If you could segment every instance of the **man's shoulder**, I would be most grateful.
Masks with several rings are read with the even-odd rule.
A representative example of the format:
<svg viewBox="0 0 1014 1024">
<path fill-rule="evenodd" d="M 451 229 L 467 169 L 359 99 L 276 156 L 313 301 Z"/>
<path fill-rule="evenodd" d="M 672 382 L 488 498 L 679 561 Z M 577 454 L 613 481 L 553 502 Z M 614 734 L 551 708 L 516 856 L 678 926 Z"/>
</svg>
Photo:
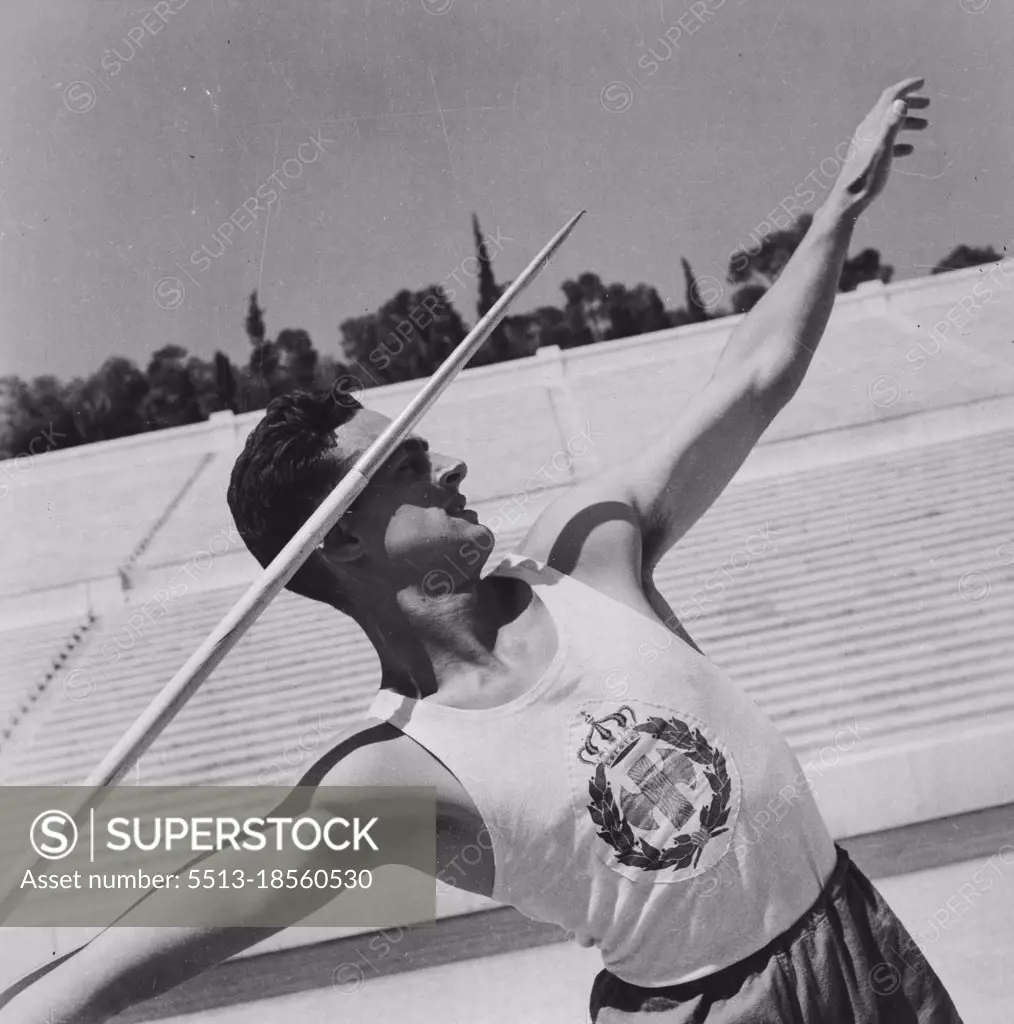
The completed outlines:
<svg viewBox="0 0 1014 1024">
<path fill-rule="evenodd" d="M 626 604 L 640 605 L 643 601 L 641 523 L 637 512 L 626 498 L 621 479 L 614 473 L 601 473 L 590 480 L 577 484 L 544 509 L 529 532 L 512 552 L 517 558 L 534 560 L 555 572 L 569 577 L 608 597 Z"/>
<path fill-rule="evenodd" d="M 440 762 L 414 740 L 386 721 L 369 719 L 350 728 L 333 748 L 318 760 L 300 782 L 300 786 L 398 787 L 433 786 L 441 790 L 452 776 Z"/>
<path fill-rule="evenodd" d="M 299 785 L 306 799 L 306 787 L 313 787 L 308 798 L 310 805 L 331 806 L 334 788 L 432 788 L 435 792 L 438 821 L 479 818 L 470 798 L 453 774 L 422 746 L 389 723 L 377 720 L 368 720 L 355 727 L 304 776 Z"/>
<path fill-rule="evenodd" d="M 319 786 L 393 786 L 406 784 L 403 779 L 406 774 L 405 762 L 411 757 L 410 740 L 399 730 L 385 721 L 368 719 L 352 726 L 343 733 L 336 744 L 316 761 L 300 781 L 300 785 Z"/>
</svg>

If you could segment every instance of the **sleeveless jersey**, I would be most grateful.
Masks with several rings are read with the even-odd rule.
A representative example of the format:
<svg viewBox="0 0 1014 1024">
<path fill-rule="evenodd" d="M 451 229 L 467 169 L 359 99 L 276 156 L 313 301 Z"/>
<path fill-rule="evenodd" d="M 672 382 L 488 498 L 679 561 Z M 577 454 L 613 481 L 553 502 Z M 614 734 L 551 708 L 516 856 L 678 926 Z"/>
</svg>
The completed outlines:
<svg viewBox="0 0 1014 1024">
<path fill-rule="evenodd" d="M 525 579 L 551 612 L 559 647 L 548 670 L 526 693 L 504 705 L 484 710 L 455 709 L 381 690 L 368 714 L 391 723 L 434 755 L 460 782 L 487 823 L 495 867 L 493 899 L 573 933 L 581 944 L 598 946 L 607 969 L 631 984 L 654 988 L 694 980 L 747 957 L 790 927 L 815 902 L 836 864 L 836 851 L 798 762 L 776 728 L 718 667 L 656 620 L 532 559 L 510 555 L 493 571 Z"/>
</svg>

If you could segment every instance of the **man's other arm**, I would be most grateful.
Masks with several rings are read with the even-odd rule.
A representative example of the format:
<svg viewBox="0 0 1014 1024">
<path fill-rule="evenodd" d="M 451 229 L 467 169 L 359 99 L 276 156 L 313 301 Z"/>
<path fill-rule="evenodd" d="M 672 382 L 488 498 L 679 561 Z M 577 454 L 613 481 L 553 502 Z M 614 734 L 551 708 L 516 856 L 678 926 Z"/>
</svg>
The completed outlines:
<svg viewBox="0 0 1014 1024">
<path fill-rule="evenodd" d="M 341 898 L 342 889 L 296 887 L 235 892 L 230 899 L 232 921 L 188 927 L 156 927 L 132 925 L 131 919 L 151 920 L 162 903 L 168 920 L 175 896 L 168 890 L 152 890 L 113 927 L 108 928 L 86 946 L 12 999 L 0 1013 L 1 1024 L 102 1024 L 127 1008 L 163 993 L 204 972 L 216 964 L 301 921 L 331 901 Z M 262 869 L 294 869 L 300 874 L 342 866 L 342 856 L 320 843 L 321 848 L 293 853 L 222 851 L 202 858 L 202 870 L 228 873 L 241 868 L 248 876 Z M 333 807 L 317 801 L 300 815 L 323 821 L 337 815 L 356 816 L 356 805 L 348 802 Z M 356 867 L 373 869 L 399 862 L 399 850 L 372 852 L 362 849 L 356 855 Z M 421 809 L 419 818 L 398 823 L 403 849 L 411 849 L 414 831 L 434 828 Z M 285 923 L 272 926 L 244 926 L 240 920 L 262 919 L 266 913 Z M 371 816 L 377 813 L 378 800 L 372 797 L 367 808 Z M 328 785 L 344 784 L 332 776 Z"/>
</svg>

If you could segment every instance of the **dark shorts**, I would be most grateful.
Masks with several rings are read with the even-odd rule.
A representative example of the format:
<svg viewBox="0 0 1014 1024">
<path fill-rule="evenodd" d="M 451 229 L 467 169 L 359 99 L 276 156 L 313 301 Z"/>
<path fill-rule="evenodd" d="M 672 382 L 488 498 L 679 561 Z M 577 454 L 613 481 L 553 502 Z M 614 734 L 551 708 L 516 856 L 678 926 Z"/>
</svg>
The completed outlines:
<svg viewBox="0 0 1014 1024">
<path fill-rule="evenodd" d="M 596 1024 L 617 1024 L 633 1020 L 647 1024 L 919 1024 L 961 1024 L 961 1020 L 946 990 L 896 915 L 843 849 L 838 848 L 838 863 L 823 893 L 799 921 L 765 948 L 742 961 L 696 981 L 665 988 L 642 988 L 624 982 L 606 970 L 599 974 L 592 988 L 590 1020 Z"/>
</svg>

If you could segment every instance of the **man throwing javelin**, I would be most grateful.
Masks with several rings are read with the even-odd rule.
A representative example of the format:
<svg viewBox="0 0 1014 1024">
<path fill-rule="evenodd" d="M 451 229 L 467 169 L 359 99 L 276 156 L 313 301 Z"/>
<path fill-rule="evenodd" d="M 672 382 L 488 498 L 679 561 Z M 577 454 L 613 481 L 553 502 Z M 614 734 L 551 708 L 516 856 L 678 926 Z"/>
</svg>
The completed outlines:
<svg viewBox="0 0 1014 1024">
<path fill-rule="evenodd" d="M 327 812 L 326 786 L 431 786 L 437 793 L 437 874 L 467 888 L 559 925 L 602 952 L 604 968 L 593 985 L 590 1018 L 596 1024 L 624 1022 L 960 1024 L 956 1009 L 930 966 L 872 884 L 833 842 L 787 744 L 754 704 L 698 648 L 652 583 L 656 565 L 721 494 L 769 424 L 798 390 L 827 323 L 856 220 L 886 185 L 893 159 L 913 151 L 898 133 L 927 125 L 908 111 L 927 107 L 918 78 L 887 89 L 855 134 L 839 178 L 779 279 L 732 334 L 709 383 L 637 457 L 574 487 L 545 510 L 515 553 L 485 576 L 480 556 L 450 594 L 427 585 L 448 556 L 492 549 L 492 537 L 459 493 L 467 468 L 414 437 L 403 443 L 288 586 L 355 619 L 375 647 L 382 669 L 381 686 L 366 723 L 314 766 L 300 785 Z M 238 529 L 262 565 L 270 562 L 389 421 L 345 396 L 298 393 L 272 401 L 235 465 L 228 498 Z M 182 981 L 271 934 L 272 928 L 165 929 L 111 928 L 0 1011 L 0 1024 L 93 1024 Z M 777 828 L 757 829 L 758 811 L 780 800 L 787 809 Z M 887 961 L 902 969 L 890 987 L 875 972 Z M 477 864 L 455 860 L 466 844 L 485 851 Z M 626 666 L 622 693 L 608 681 L 615 665 Z M 639 656 L 650 639 L 656 658 Z"/>
</svg>

